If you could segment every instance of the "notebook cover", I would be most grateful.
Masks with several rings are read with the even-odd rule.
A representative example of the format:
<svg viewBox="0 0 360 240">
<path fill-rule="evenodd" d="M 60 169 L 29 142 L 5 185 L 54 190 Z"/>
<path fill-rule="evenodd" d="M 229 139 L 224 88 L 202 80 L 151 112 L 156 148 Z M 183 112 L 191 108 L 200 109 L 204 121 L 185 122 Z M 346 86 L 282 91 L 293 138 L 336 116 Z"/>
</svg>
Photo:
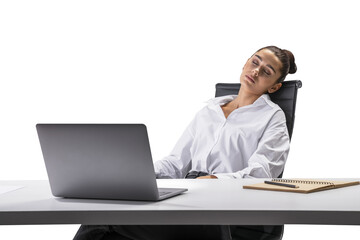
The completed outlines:
<svg viewBox="0 0 360 240">
<path fill-rule="evenodd" d="M 304 193 L 308 193 L 338 188 L 356 185 L 360 184 L 359 183 L 359 181 L 323 181 L 326 182 L 331 182 L 332 184 L 301 183 L 295 181 L 302 181 L 300 182 L 308 181 L 319 182 L 319 180 L 304 179 L 298 180 L 293 179 L 286 183 L 288 183 L 293 184 L 299 186 L 299 188 L 293 188 L 274 185 L 262 183 L 260 183 L 249 185 L 244 185 L 243 188 L 246 189 L 266 190 L 277 191 L 291 192 Z M 290 182 L 293 181 L 295 182 Z"/>
</svg>

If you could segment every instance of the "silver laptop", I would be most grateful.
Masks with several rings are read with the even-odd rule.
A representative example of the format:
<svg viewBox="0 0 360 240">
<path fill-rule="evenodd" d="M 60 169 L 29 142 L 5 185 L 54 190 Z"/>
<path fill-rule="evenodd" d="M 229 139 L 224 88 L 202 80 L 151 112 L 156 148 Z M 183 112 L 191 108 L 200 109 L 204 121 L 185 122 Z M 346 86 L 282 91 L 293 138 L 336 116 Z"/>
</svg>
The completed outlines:
<svg viewBox="0 0 360 240">
<path fill-rule="evenodd" d="M 150 148 L 146 126 L 142 124 L 37 124 L 36 126 L 52 192 L 55 197 L 82 198 L 109 199 L 140 200 L 157 201 L 177 195 L 188 190 L 184 189 L 157 188 L 156 178 Z"/>
</svg>

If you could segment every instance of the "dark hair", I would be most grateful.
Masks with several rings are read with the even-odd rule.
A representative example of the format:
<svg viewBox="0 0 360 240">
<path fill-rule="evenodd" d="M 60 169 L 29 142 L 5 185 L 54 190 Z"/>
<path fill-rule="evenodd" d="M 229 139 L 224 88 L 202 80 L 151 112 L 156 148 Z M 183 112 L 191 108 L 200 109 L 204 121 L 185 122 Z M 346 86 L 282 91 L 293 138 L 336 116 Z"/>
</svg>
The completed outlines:
<svg viewBox="0 0 360 240">
<path fill-rule="evenodd" d="M 282 67 L 280 71 L 281 74 L 278 80 L 277 81 L 278 83 L 283 82 L 288 73 L 292 74 L 296 72 L 297 71 L 297 67 L 295 63 L 295 59 L 293 54 L 289 51 L 284 49 L 281 49 L 275 46 L 269 46 L 261 48 L 256 52 L 258 52 L 264 49 L 267 49 L 274 53 L 282 63 Z"/>
</svg>

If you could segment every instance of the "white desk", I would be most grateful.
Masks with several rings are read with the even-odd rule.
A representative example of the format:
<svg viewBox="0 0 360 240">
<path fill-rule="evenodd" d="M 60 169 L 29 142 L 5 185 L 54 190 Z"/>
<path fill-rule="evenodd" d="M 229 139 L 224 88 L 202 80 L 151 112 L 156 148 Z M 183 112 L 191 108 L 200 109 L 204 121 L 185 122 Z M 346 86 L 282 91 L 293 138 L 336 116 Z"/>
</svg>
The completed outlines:
<svg viewBox="0 0 360 240">
<path fill-rule="evenodd" d="M 0 195 L 0 224 L 5 225 L 18 224 L 219 224 L 244 225 L 309 224 L 360 225 L 360 185 L 308 194 L 266 191 L 243 189 L 242 185 L 263 181 L 265 179 L 217 180 L 213 179 L 205 180 L 158 180 L 159 187 L 175 187 L 188 188 L 189 190 L 182 195 L 159 202 L 129 201 L 99 200 L 73 199 L 54 198 L 51 194 L 48 181 L 0 181 L 0 185 L 24 185 L 22 189 Z M 350 180 L 360 180 L 358 179 L 346 179 Z"/>
</svg>

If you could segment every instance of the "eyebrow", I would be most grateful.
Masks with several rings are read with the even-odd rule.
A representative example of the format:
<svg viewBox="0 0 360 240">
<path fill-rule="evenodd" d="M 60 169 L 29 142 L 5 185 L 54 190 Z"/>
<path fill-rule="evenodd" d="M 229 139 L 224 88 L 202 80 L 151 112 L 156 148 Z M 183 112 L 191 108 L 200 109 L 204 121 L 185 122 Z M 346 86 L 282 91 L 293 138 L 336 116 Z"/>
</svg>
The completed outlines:
<svg viewBox="0 0 360 240">
<path fill-rule="evenodd" d="M 273 70 L 274 72 L 275 73 L 276 73 L 275 69 L 269 64 L 265 65 L 267 66 Z M 258 58 L 259 58 L 260 61 L 262 61 L 262 58 L 258 55 L 254 55 Z"/>
</svg>

